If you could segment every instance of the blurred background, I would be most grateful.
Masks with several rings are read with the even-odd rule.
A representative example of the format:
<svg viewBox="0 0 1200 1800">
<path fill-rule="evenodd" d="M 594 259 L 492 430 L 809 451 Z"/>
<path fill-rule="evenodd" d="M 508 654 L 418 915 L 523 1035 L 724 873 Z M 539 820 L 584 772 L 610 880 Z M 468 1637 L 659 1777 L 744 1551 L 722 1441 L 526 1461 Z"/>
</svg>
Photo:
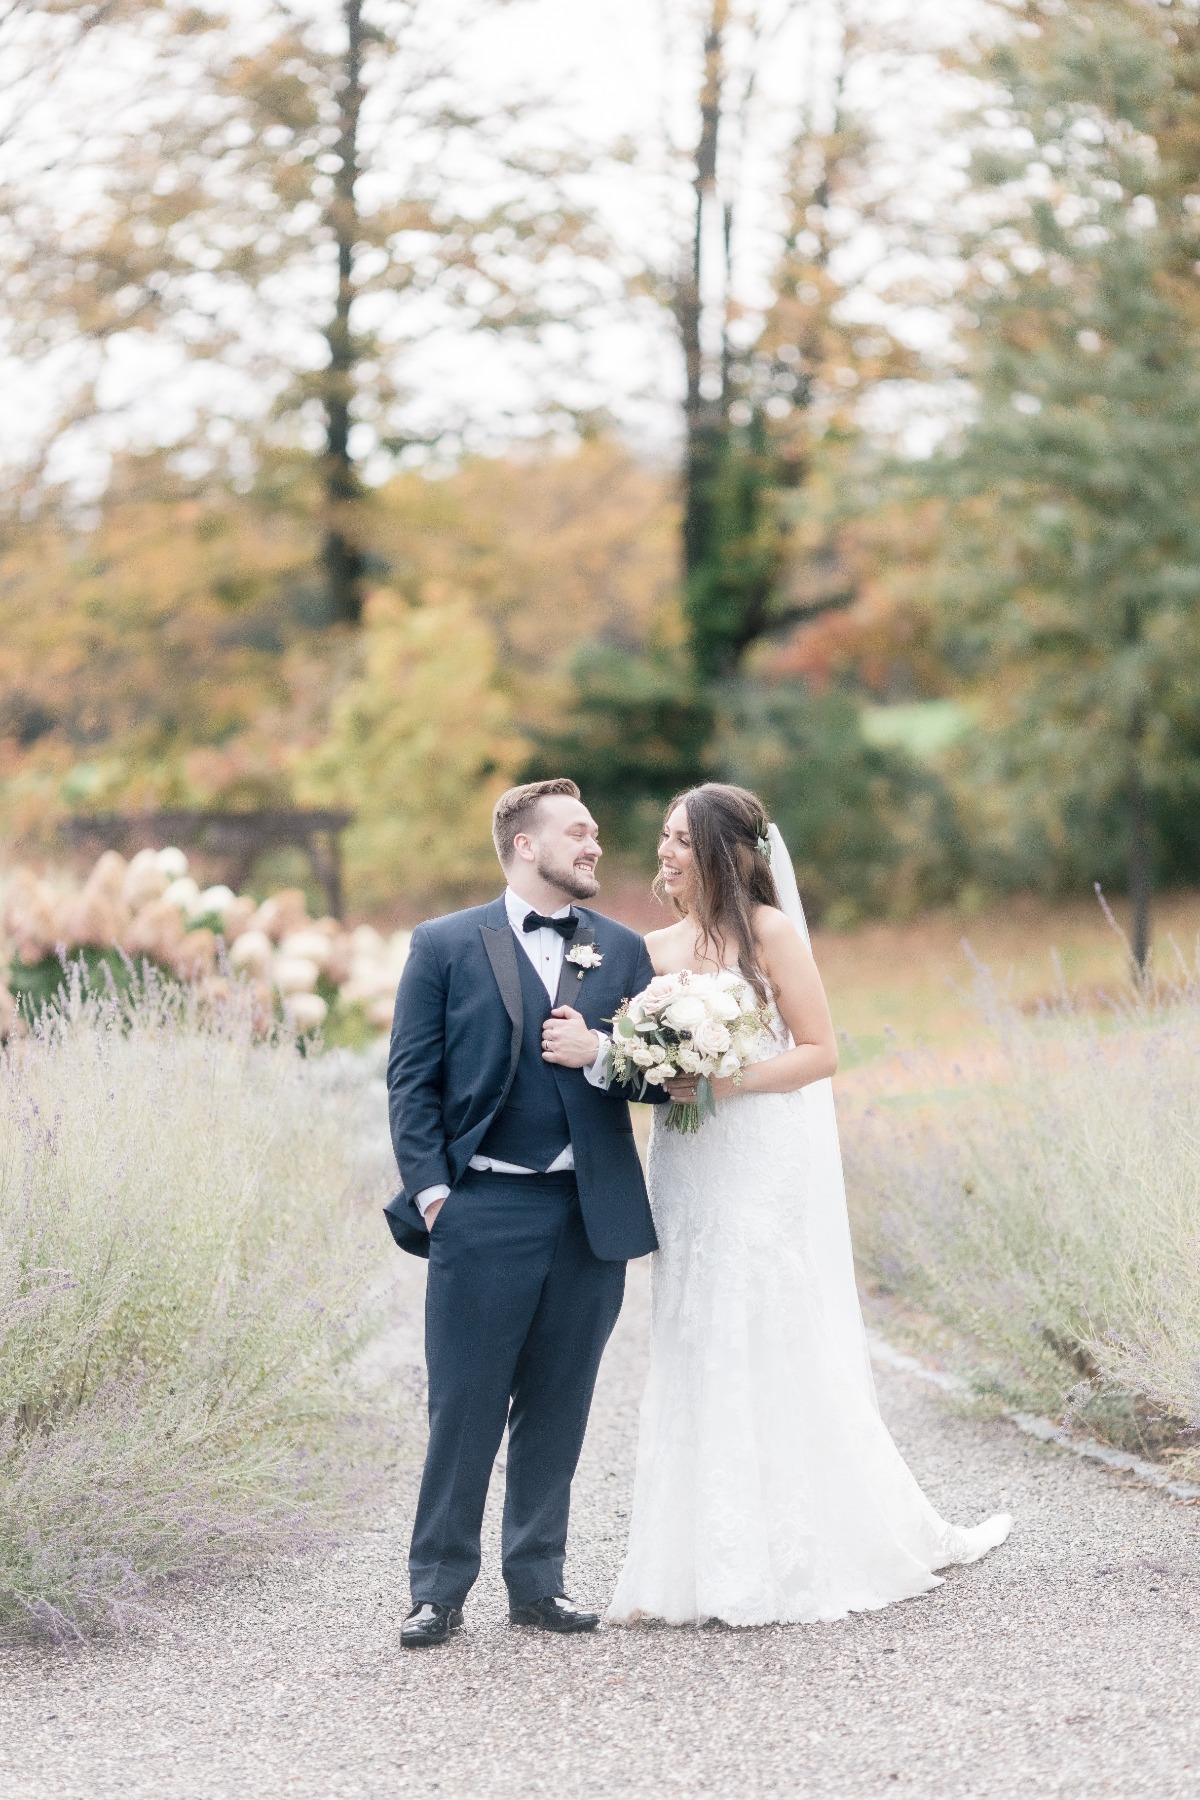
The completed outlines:
<svg viewBox="0 0 1200 1800">
<path fill-rule="evenodd" d="M 489 807 L 505 785 L 545 773 L 575 775 L 603 825 L 609 909 L 643 925 L 661 806 L 681 785 L 712 776 L 755 786 L 784 830 L 850 1020 L 869 1033 L 904 1000 L 857 1005 L 855 979 L 894 996 L 920 985 L 968 930 L 1016 957 L 1059 943 L 1080 979 L 1110 953 L 1091 887 L 1111 893 L 1142 964 L 1156 929 L 1194 930 L 1200 858 L 1200 23 L 1192 0 L 908 0 L 295 0 L 241 0 L 230 10 L 172 0 L 8 0 L 0 10 L 3 514 L 0 518 L 0 854 L 6 867 L 78 884 L 101 851 L 183 843 L 200 892 L 300 890 L 308 911 L 383 934 L 496 890 Z M 318 854 L 285 820 L 295 811 L 335 818 Z M 252 820 L 236 843 L 211 828 L 214 813 Z"/>
</svg>

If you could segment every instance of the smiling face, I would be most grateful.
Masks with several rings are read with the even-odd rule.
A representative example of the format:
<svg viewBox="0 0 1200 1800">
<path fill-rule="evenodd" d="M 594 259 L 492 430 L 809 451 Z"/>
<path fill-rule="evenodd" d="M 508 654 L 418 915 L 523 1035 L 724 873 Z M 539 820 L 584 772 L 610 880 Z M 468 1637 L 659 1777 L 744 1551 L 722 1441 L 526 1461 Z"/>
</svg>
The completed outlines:
<svg viewBox="0 0 1200 1800">
<path fill-rule="evenodd" d="M 658 847 L 661 889 L 671 898 L 684 907 L 688 905 L 695 886 L 694 858 L 686 808 L 682 803 L 673 809 L 664 824 Z"/>
<path fill-rule="evenodd" d="M 540 800 L 528 830 L 518 833 L 514 842 L 514 854 L 521 862 L 532 865 L 539 877 L 568 900 L 589 900 L 600 890 L 596 870 L 602 851 L 598 841 L 598 826 L 581 801 L 565 795 L 551 795 Z"/>
</svg>

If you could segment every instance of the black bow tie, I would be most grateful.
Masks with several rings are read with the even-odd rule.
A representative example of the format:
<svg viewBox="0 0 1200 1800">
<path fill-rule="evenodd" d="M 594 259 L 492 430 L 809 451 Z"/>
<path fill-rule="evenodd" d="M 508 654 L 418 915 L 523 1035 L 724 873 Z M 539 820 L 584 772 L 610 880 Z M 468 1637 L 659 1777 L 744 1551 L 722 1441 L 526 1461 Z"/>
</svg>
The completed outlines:
<svg viewBox="0 0 1200 1800">
<path fill-rule="evenodd" d="M 544 928 L 549 929 L 557 933 L 565 940 L 573 936 L 578 928 L 578 917 L 572 912 L 563 917 L 548 917 L 531 910 L 525 917 L 523 923 L 523 931 L 527 933 Z"/>
</svg>

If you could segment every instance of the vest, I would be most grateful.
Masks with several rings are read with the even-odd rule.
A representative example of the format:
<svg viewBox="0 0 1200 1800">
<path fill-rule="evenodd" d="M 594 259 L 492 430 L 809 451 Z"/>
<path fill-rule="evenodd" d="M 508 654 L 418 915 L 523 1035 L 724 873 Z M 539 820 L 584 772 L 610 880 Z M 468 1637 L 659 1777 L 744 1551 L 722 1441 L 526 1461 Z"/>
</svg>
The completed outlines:
<svg viewBox="0 0 1200 1800">
<path fill-rule="evenodd" d="M 542 1028 L 552 1009 L 548 994 L 522 945 L 515 946 L 523 999 L 523 1037 L 518 1062 L 507 1098 L 479 1145 L 478 1154 L 544 1173 L 570 1143 L 570 1128 L 552 1066 L 542 1060 Z"/>
</svg>

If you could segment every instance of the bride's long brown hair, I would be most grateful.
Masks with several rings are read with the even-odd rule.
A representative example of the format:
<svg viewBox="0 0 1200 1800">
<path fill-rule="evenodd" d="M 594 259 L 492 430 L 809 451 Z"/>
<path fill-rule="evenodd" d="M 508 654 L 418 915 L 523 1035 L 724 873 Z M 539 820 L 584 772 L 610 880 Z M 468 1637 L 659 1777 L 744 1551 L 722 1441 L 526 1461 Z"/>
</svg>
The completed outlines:
<svg viewBox="0 0 1200 1800">
<path fill-rule="evenodd" d="M 677 795 L 665 810 L 664 826 L 679 805 L 685 808 L 693 858 L 694 888 L 688 904 L 664 893 L 661 870 L 652 887 L 658 899 L 670 902 L 679 918 L 691 912 L 697 922 L 702 953 L 710 954 L 736 945 L 738 968 L 765 1005 L 772 999 L 772 986 L 761 965 L 753 925 L 753 909 L 757 905 L 781 906 L 775 883 L 764 848 L 769 822 L 761 802 L 749 791 L 730 784 L 708 782 Z"/>
</svg>

